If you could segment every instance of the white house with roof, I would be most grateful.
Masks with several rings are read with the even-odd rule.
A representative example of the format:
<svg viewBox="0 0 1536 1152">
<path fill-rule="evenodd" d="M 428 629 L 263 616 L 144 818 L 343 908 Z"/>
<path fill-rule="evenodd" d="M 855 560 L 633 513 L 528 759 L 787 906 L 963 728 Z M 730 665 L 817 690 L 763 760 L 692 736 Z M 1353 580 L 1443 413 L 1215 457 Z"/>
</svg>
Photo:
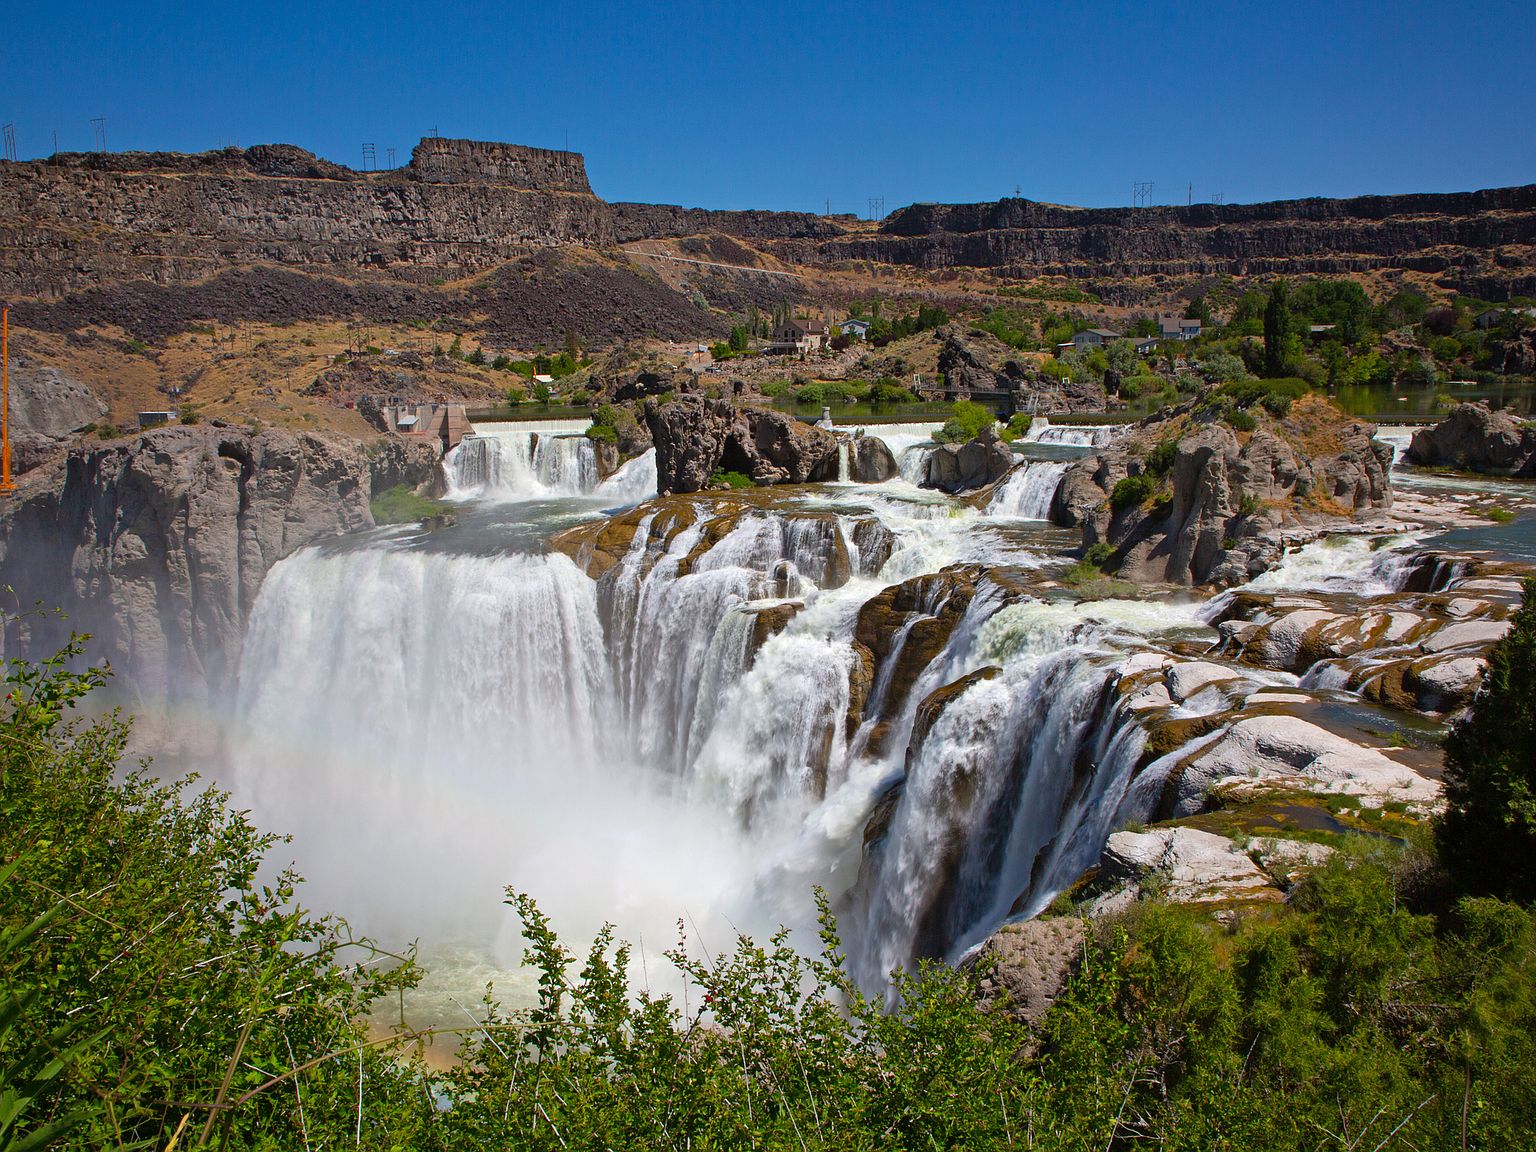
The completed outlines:
<svg viewBox="0 0 1536 1152">
<path fill-rule="evenodd" d="M 1202 322 L 1198 319 L 1189 318 L 1170 313 L 1160 313 L 1157 319 L 1160 339 L 1192 340 L 1200 336 L 1202 331 Z"/>
<path fill-rule="evenodd" d="M 861 340 L 867 340 L 871 325 L 868 320 L 856 317 L 850 317 L 840 322 L 837 326 L 839 333 Z"/>
<path fill-rule="evenodd" d="M 1116 331 L 1102 328 L 1095 328 L 1081 331 L 1075 334 L 1072 339 L 1072 346 L 1078 350 L 1089 350 L 1101 347 L 1115 340 L 1122 338 L 1122 334 Z"/>
</svg>

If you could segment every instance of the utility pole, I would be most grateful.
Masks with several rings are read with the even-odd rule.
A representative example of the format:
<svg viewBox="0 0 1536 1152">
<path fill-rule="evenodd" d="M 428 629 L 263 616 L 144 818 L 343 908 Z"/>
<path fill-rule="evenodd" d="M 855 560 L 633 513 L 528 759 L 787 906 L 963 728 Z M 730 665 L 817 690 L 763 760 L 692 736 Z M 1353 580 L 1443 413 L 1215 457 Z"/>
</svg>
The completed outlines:
<svg viewBox="0 0 1536 1152">
<path fill-rule="evenodd" d="M 387 155 L 388 168 L 392 170 L 396 167 L 396 150 L 393 146 L 386 149 Z"/>
<path fill-rule="evenodd" d="M 1149 181 L 1138 181 L 1133 183 L 1133 207 L 1142 208 L 1150 207 L 1152 202 L 1152 192 L 1153 184 Z"/>
<path fill-rule="evenodd" d="M 376 149 L 374 143 L 366 143 L 362 144 L 363 166 L 364 171 L 373 171 L 376 166 Z"/>
<path fill-rule="evenodd" d="M 1192 206 L 1192 182 L 1190 182 L 1187 189 L 1187 206 Z"/>
<path fill-rule="evenodd" d="M 106 152 L 105 117 L 95 117 L 90 120 L 93 126 L 96 152 Z"/>
<path fill-rule="evenodd" d="M 0 495 L 14 492 L 15 485 L 11 475 L 11 450 L 9 436 L 8 407 L 8 324 L 9 308 L 0 308 Z"/>
<path fill-rule="evenodd" d="M 17 160 L 17 156 L 14 123 L 8 123 L 3 126 L 4 148 L 4 156 L 6 160 L 13 162 Z"/>
</svg>

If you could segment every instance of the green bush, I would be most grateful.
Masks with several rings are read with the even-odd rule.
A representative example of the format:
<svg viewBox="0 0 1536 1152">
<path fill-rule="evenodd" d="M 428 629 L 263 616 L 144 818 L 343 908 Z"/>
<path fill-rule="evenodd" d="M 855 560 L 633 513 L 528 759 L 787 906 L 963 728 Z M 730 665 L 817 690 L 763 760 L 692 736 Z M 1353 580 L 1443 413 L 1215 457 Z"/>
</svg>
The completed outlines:
<svg viewBox="0 0 1536 1152">
<path fill-rule="evenodd" d="M 1089 547 L 1083 554 L 1083 561 L 1102 571 L 1107 570 L 1115 555 L 1115 548 L 1106 542 L 1102 541 Z"/>
<path fill-rule="evenodd" d="M 586 431 L 585 435 L 591 440 L 605 443 L 616 444 L 618 439 L 617 429 L 611 425 L 603 425 L 594 423 Z"/>
<path fill-rule="evenodd" d="M 1237 408 L 1229 409 L 1222 417 L 1231 427 L 1240 432 L 1253 432 L 1257 426 L 1256 418 L 1247 409 Z"/>
<path fill-rule="evenodd" d="M 443 511 L 446 506 L 440 502 L 418 495 L 410 485 L 397 485 L 374 495 L 370 502 L 370 509 L 376 524 L 383 525 L 418 522 Z"/>
<path fill-rule="evenodd" d="M 1524 604 L 1513 618 L 1511 631 L 1490 650 L 1487 670 L 1469 715 L 1455 724 L 1445 742 L 1445 782 L 1447 806 L 1436 832 L 1443 857 L 1464 888 L 1475 893 L 1493 893 L 1525 902 L 1536 900 L 1536 579 L 1524 581 Z"/>
<path fill-rule="evenodd" d="M 1156 487 L 1156 479 L 1146 472 L 1133 476 L 1129 476 L 1117 483 L 1111 494 L 1111 505 L 1117 511 L 1142 504 L 1152 495 Z"/>
<path fill-rule="evenodd" d="M 953 405 L 952 414 L 941 429 L 933 433 L 933 438 L 940 443 L 965 443 L 979 436 L 983 431 L 995 427 L 997 420 L 991 411 L 982 405 L 969 401 L 958 401 Z"/>
<path fill-rule="evenodd" d="M 1157 477 L 1162 477 L 1170 471 L 1177 457 L 1178 443 L 1177 437 L 1169 437 L 1156 444 L 1145 456 L 1144 462 L 1147 472 Z"/>
<path fill-rule="evenodd" d="M 738 471 L 717 470 L 710 474 L 709 481 L 710 487 L 726 486 L 734 490 L 746 489 L 754 486 L 754 481 L 748 476 Z"/>
</svg>

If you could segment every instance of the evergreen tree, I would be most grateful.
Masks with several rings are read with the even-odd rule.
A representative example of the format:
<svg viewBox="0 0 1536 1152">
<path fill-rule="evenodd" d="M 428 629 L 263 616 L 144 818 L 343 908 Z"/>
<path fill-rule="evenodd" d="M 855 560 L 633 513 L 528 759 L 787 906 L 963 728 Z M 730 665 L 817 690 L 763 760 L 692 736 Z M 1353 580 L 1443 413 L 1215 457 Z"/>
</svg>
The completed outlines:
<svg viewBox="0 0 1536 1152">
<path fill-rule="evenodd" d="M 1264 315 L 1265 359 L 1265 375 L 1269 377 L 1279 377 L 1287 375 L 1294 360 L 1294 326 L 1288 286 L 1283 280 L 1273 286 Z"/>
<path fill-rule="evenodd" d="M 1476 893 L 1492 893 L 1528 903 L 1536 899 L 1536 579 L 1526 579 L 1524 605 L 1514 618 L 1512 630 L 1491 650 L 1486 676 L 1469 715 L 1455 725 L 1445 743 L 1447 809 L 1436 830 L 1443 861 L 1466 890 Z"/>
</svg>

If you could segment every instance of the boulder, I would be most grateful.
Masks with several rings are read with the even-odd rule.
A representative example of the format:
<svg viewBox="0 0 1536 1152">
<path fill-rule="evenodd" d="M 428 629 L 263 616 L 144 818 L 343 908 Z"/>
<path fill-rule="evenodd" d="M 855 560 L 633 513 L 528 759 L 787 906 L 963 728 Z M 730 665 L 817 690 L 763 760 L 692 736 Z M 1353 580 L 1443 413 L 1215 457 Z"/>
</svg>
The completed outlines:
<svg viewBox="0 0 1536 1152">
<path fill-rule="evenodd" d="M 1298 717 L 1283 715 L 1257 715 L 1235 721 L 1219 737 L 1182 765 L 1173 784 L 1170 809 L 1175 816 L 1188 816 L 1201 810 L 1211 789 L 1228 780 L 1259 780 L 1307 790 L 1351 794 L 1380 803 L 1399 800 L 1423 809 L 1435 805 L 1439 794 L 1436 784 L 1375 749 L 1365 747 Z"/>
<path fill-rule="evenodd" d="M 1075 917 L 1059 917 L 1004 924 L 964 961 L 980 970 L 979 998 L 984 1007 L 1000 1009 L 1031 1027 L 1037 1028 L 1059 996 L 1082 957 L 1088 931 L 1086 922 Z"/>
<path fill-rule="evenodd" d="M 1183 826 L 1142 832 L 1122 831 L 1110 835 L 1099 862 L 1102 878 L 1137 883 L 1154 874 L 1161 880 L 1161 896 L 1173 903 L 1211 905 L 1281 900 L 1282 896 L 1255 862 L 1225 836 Z"/>
<path fill-rule="evenodd" d="M 850 448 L 850 479 L 859 483 L 882 483 L 899 475 L 897 462 L 886 443 L 877 436 L 859 435 L 854 438 Z"/>
<path fill-rule="evenodd" d="M 975 438 L 961 445 L 939 445 L 928 457 L 926 477 L 923 486 L 937 489 L 952 494 L 979 489 L 1002 479 L 1014 465 L 1012 451 L 997 436 L 995 430 L 988 428 Z"/>
<path fill-rule="evenodd" d="M 68 443 L 83 429 L 102 420 L 108 413 L 107 403 L 83 383 L 55 368 L 36 364 L 25 357 L 11 357 L 9 372 L 9 413 L 13 472 L 19 474 L 40 465 L 54 452 Z"/>
<path fill-rule="evenodd" d="M 715 471 L 737 471 L 749 476 L 756 484 L 805 483 L 818 466 L 838 452 L 835 435 L 770 409 L 750 407 L 737 408 L 727 401 L 687 397 L 664 404 L 647 399 L 643 415 L 657 451 L 658 494 L 697 492 L 704 488 Z"/>
<path fill-rule="evenodd" d="M 1459 404 L 1440 424 L 1415 432 L 1404 458 L 1414 464 L 1526 477 L 1536 475 L 1536 430 L 1509 412 L 1490 410 L 1485 402 Z"/>
</svg>

